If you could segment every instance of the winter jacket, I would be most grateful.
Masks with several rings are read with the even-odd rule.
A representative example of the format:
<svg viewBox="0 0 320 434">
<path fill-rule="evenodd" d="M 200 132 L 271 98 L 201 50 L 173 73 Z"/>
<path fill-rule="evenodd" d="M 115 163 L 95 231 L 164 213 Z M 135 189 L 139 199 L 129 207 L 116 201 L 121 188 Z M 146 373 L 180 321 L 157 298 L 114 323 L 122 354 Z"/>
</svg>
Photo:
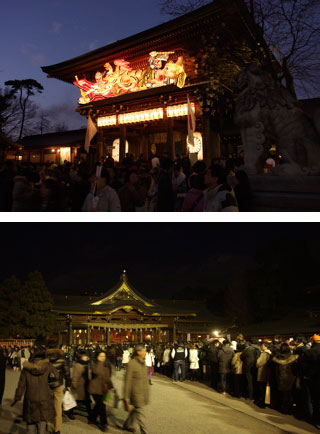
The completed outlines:
<svg viewBox="0 0 320 434">
<path fill-rule="evenodd" d="M 148 372 L 146 365 L 145 367 L 145 362 L 136 357 L 130 361 L 127 367 L 124 385 L 123 395 L 124 399 L 126 399 L 131 402 L 132 405 L 136 407 L 143 407 L 149 403 L 149 395 Z"/>
<path fill-rule="evenodd" d="M 234 351 L 229 346 L 225 345 L 220 349 L 218 353 L 219 369 L 219 373 L 222 374 L 227 374 L 231 372 L 231 363 L 234 353 Z"/>
<path fill-rule="evenodd" d="M 110 368 L 102 362 L 96 362 L 92 363 L 92 378 L 89 383 L 88 390 L 89 393 L 95 395 L 105 395 L 108 390 L 112 388 L 111 375 Z"/>
<path fill-rule="evenodd" d="M 280 391 L 291 391 L 295 382 L 296 378 L 297 370 L 297 360 L 299 356 L 289 353 L 287 354 L 282 354 L 278 355 L 273 358 L 273 362 L 276 363 L 276 377 L 278 389 Z"/>
<path fill-rule="evenodd" d="M 210 344 L 209 347 L 208 354 L 207 352 L 208 361 L 211 363 L 218 363 L 218 353 L 220 348 L 215 346 L 212 344 Z"/>
<path fill-rule="evenodd" d="M 15 401 L 20 401 L 24 394 L 23 411 L 23 419 L 29 424 L 44 421 L 48 422 L 54 419 L 55 415 L 52 391 L 49 386 L 50 375 L 56 378 L 58 377 L 58 373 L 54 367 L 50 364 L 48 359 L 35 359 L 33 363 L 26 361 L 23 366 L 24 369 L 21 372 L 19 382 L 15 394 Z"/>
<path fill-rule="evenodd" d="M 249 346 L 247 346 L 243 351 L 241 355 L 241 359 L 243 362 L 243 373 L 249 372 L 252 368 L 256 366 L 256 362 L 261 352 L 259 348 L 253 345 Z"/>
<path fill-rule="evenodd" d="M 155 365 L 155 357 L 154 353 L 148 353 L 147 351 L 145 361 L 147 367 L 151 367 Z"/>
<path fill-rule="evenodd" d="M 66 388 L 71 386 L 71 382 L 70 369 L 69 365 L 67 362 L 63 351 L 59 349 L 48 349 L 47 352 L 48 357 L 50 362 L 55 368 L 58 372 L 59 376 L 58 380 L 56 384 L 51 384 L 51 387 L 57 387 L 64 384 L 64 379 Z"/>
<path fill-rule="evenodd" d="M 187 194 L 184 200 L 183 207 L 183 211 L 186 212 L 203 212 L 204 208 L 204 198 L 203 191 L 198 189 L 192 188 Z"/>
<path fill-rule="evenodd" d="M 258 359 L 257 358 L 256 367 L 258 368 L 257 377 L 257 381 L 260 382 L 267 382 L 268 378 L 268 371 L 267 364 L 269 360 L 271 352 L 267 350 L 262 352 L 261 353 Z"/>
<path fill-rule="evenodd" d="M 130 359 L 130 354 L 129 350 L 124 350 L 123 352 L 122 359 L 122 363 L 126 364 L 129 363 Z"/>
<path fill-rule="evenodd" d="M 199 363 L 198 350 L 196 349 L 190 349 L 189 353 L 190 369 L 199 369 Z"/>
<path fill-rule="evenodd" d="M 170 363 L 171 358 L 170 353 L 171 353 L 171 349 L 170 348 L 166 348 L 164 351 L 162 359 L 163 364 L 167 364 Z"/>
<path fill-rule="evenodd" d="M 81 401 L 85 400 L 86 390 L 87 390 L 89 381 L 88 376 L 88 362 L 81 362 L 83 361 L 76 363 L 73 369 L 72 382 L 71 389 L 72 387 L 72 393 L 75 399 Z"/>
<path fill-rule="evenodd" d="M 307 354 L 308 374 L 314 384 L 317 384 L 318 390 L 320 387 L 320 343 L 313 343 L 312 347 L 311 348 L 308 352 Z"/>
<path fill-rule="evenodd" d="M 242 367 L 243 363 L 241 359 L 241 352 L 237 352 L 233 357 L 232 360 L 231 365 L 232 363 L 232 372 L 237 375 L 242 374 Z"/>
<path fill-rule="evenodd" d="M 204 191 L 204 196 L 205 200 L 204 211 L 207 212 L 237 212 L 239 211 L 236 198 L 233 190 L 230 186 L 226 184 L 225 185 L 219 184 L 216 188 L 212 189 L 208 189 Z"/>
<path fill-rule="evenodd" d="M 98 212 L 120 212 L 121 210 L 120 201 L 118 195 L 111 187 L 107 186 L 98 193 L 96 197 L 100 199 L 98 200 L 97 208 Z M 94 196 L 91 191 L 87 196 L 83 205 L 82 210 L 84 212 L 89 212 L 93 211 L 93 202 Z"/>
</svg>

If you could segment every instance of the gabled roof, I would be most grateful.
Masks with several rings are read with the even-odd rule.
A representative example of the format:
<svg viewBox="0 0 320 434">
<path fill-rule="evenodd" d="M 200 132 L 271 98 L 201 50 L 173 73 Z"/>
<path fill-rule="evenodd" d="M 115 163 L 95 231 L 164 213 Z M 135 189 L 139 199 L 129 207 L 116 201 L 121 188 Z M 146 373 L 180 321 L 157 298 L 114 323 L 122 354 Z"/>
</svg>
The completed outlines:
<svg viewBox="0 0 320 434">
<path fill-rule="evenodd" d="M 110 305 L 120 303 L 139 303 L 143 305 L 148 308 L 157 306 L 154 302 L 148 299 L 138 292 L 129 281 L 127 275 L 126 270 L 124 270 L 120 277 L 120 281 L 110 290 L 102 296 L 92 302 L 91 305 L 94 306 Z"/>
<path fill-rule="evenodd" d="M 111 61 L 117 56 L 121 57 L 125 56 L 126 60 L 141 59 L 151 51 L 156 50 L 162 50 L 166 45 L 171 44 L 171 49 L 179 49 L 179 41 L 184 38 L 188 39 L 199 44 L 200 42 L 199 34 L 204 31 L 207 27 L 211 29 L 222 29 L 221 24 L 230 17 L 237 19 L 237 23 L 241 24 L 237 7 L 237 0 L 214 0 L 208 4 L 189 13 L 129 37 L 63 62 L 54 65 L 41 67 L 43 71 L 50 76 L 73 84 L 75 74 L 87 73 L 91 71 L 95 72 L 102 66 L 102 62 Z M 178 47 L 173 47 L 172 44 L 176 39 Z"/>
<path fill-rule="evenodd" d="M 26 149 L 56 146 L 69 146 L 73 144 L 84 144 L 85 140 L 86 133 L 86 129 L 80 129 L 78 130 L 72 130 L 46 134 L 29 136 L 24 137 L 19 143 L 19 145 Z"/>
</svg>

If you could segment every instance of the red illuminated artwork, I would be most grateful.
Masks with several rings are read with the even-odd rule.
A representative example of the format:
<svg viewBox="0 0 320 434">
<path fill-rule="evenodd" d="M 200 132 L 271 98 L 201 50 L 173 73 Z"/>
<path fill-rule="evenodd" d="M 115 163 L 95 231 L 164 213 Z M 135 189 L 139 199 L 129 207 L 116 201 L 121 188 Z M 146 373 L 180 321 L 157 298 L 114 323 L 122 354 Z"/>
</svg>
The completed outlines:
<svg viewBox="0 0 320 434">
<path fill-rule="evenodd" d="M 117 96 L 124 94 L 148 89 L 173 84 L 180 88 L 184 87 L 186 78 L 186 74 L 184 68 L 183 57 L 179 57 L 176 62 L 169 61 L 169 55 L 175 52 L 150 52 L 149 67 L 145 69 L 132 69 L 129 62 L 123 59 L 117 59 L 113 62 L 114 68 L 109 62 L 104 65 L 104 72 L 97 72 L 95 75 L 95 82 L 90 81 L 76 77 L 74 84 L 80 88 L 81 93 L 81 97 L 78 101 L 80 105 Z"/>
</svg>

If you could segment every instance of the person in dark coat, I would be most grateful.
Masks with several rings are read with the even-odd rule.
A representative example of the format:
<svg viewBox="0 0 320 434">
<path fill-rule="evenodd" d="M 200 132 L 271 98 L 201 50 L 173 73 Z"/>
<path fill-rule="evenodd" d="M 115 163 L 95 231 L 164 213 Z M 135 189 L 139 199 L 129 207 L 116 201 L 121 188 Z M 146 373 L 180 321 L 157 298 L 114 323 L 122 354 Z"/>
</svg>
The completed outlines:
<svg viewBox="0 0 320 434">
<path fill-rule="evenodd" d="M 124 401 L 127 412 L 130 410 L 129 404 L 133 404 L 134 408 L 130 413 L 124 424 L 123 429 L 130 432 L 136 432 L 136 425 L 139 425 L 141 434 L 146 434 L 147 430 L 146 429 L 145 422 L 144 407 L 149 404 L 149 395 L 148 372 L 145 362 L 146 352 L 144 345 L 140 344 L 135 347 L 135 353 L 128 365 L 125 378 L 123 393 Z"/>
<path fill-rule="evenodd" d="M 227 386 L 227 381 L 228 377 L 231 372 L 231 362 L 234 355 L 234 352 L 230 345 L 231 345 L 229 341 L 225 340 L 223 343 L 222 348 L 219 350 L 218 355 L 219 368 L 221 393 L 226 394 Z"/>
<path fill-rule="evenodd" d="M 89 378 L 89 366 L 90 358 L 85 350 L 82 350 L 77 353 L 77 361 L 73 369 L 72 384 L 71 391 L 73 395 L 77 402 L 82 402 L 85 404 L 88 415 L 88 422 L 92 420 L 91 413 L 91 403 L 90 396 L 88 392 Z"/>
<path fill-rule="evenodd" d="M 55 368 L 59 372 L 59 377 L 55 384 L 51 384 L 51 388 L 53 389 L 54 399 L 55 412 L 56 414 L 54 426 L 55 433 L 60 433 L 62 428 L 62 403 L 64 392 L 65 387 L 70 388 L 71 384 L 71 380 L 69 364 L 67 362 L 63 351 L 57 348 L 52 348 L 47 350 L 47 354 L 50 362 Z M 65 412 L 69 418 L 73 420 L 74 416 L 72 410 Z"/>
<path fill-rule="evenodd" d="M 273 357 L 272 361 L 276 364 L 276 375 L 277 385 L 280 397 L 280 411 L 285 414 L 292 414 L 293 406 L 293 388 L 295 384 L 296 379 L 298 370 L 297 369 L 297 360 L 299 356 L 296 354 L 291 354 L 290 348 L 288 344 L 284 343 L 280 345 L 280 353 L 274 357 Z"/>
<path fill-rule="evenodd" d="M 0 350 L 0 407 L 1 409 L 3 394 L 4 396 L 5 382 L 6 367 L 7 361 L 7 356 L 5 352 L 1 347 Z"/>
<path fill-rule="evenodd" d="M 320 335 L 314 335 L 312 339 L 313 343 L 311 348 L 308 352 L 307 357 L 308 369 L 308 373 L 310 380 L 310 389 L 311 395 L 312 407 L 311 422 L 315 425 L 320 429 Z"/>
<path fill-rule="evenodd" d="M 212 342 L 209 345 L 207 356 L 209 364 L 210 364 L 210 385 L 213 389 L 217 389 L 218 387 L 219 373 L 219 365 L 218 354 L 220 347 L 220 343 L 217 339 Z"/>
<path fill-rule="evenodd" d="M 235 172 L 234 183 L 235 185 L 234 190 L 237 200 L 240 213 L 241 212 L 248 212 L 252 211 L 252 193 L 249 179 L 247 173 L 242 170 L 238 170 L 240 171 Z"/>
<path fill-rule="evenodd" d="M 99 415 L 100 423 L 100 427 L 103 432 L 107 432 L 107 420 L 106 407 L 104 403 L 104 399 L 108 391 L 113 388 L 111 377 L 111 372 L 110 368 L 107 363 L 106 352 L 99 351 L 96 357 L 96 361 L 92 365 L 92 378 L 89 383 L 88 391 L 92 396 L 95 402 L 95 406 L 92 411 L 91 416 L 91 423 L 96 423 L 97 418 Z"/>
<path fill-rule="evenodd" d="M 243 350 L 241 355 L 241 359 L 243 363 L 242 371 L 246 379 L 248 396 L 249 400 L 254 401 L 254 381 L 256 370 L 256 362 L 261 352 L 259 348 L 253 343 L 251 343 Z"/>
<path fill-rule="evenodd" d="M 157 208 L 158 212 L 173 212 L 173 192 L 172 181 L 173 163 L 170 159 L 166 159 L 163 164 L 163 168 L 160 171 L 158 182 Z"/>
<path fill-rule="evenodd" d="M 36 348 L 32 362 L 26 361 L 21 372 L 19 381 L 14 400 L 11 406 L 14 406 L 17 402 L 21 400 L 24 394 L 23 409 L 23 417 L 27 424 L 27 434 L 45 434 L 47 422 L 53 421 L 55 414 L 53 399 L 53 394 L 48 383 L 53 379 L 58 379 L 58 373 L 54 367 L 50 364 L 44 348 Z"/>
</svg>

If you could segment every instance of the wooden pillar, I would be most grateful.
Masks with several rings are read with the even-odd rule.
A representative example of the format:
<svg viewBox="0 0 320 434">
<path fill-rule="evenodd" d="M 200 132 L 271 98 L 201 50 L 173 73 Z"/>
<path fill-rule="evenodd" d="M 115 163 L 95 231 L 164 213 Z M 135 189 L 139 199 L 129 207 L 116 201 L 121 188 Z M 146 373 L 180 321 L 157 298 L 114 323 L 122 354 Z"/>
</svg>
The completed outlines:
<svg viewBox="0 0 320 434">
<path fill-rule="evenodd" d="M 86 344 L 89 345 L 90 343 L 90 327 L 91 326 L 87 325 L 86 341 Z"/>
<path fill-rule="evenodd" d="M 209 115 L 203 115 L 202 120 L 202 125 L 203 147 L 203 152 L 204 160 L 207 165 L 211 165 L 212 159 L 221 157 L 221 148 L 220 135 L 214 124 L 214 119 Z"/>
<path fill-rule="evenodd" d="M 106 343 L 109 347 L 110 343 L 110 330 L 108 326 L 106 329 Z"/>
<path fill-rule="evenodd" d="M 101 159 L 104 155 L 104 138 L 103 129 L 100 128 L 98 132 L 97 144 L 97 148 L 96 159 L 98 161 L 102 160 Z"/>
<path fill-rule="evenodd" d="M 176 339 L 176 335 L 177 331 L 176 328 L 176 324 L 174 321 L 173 328 L 173 341 L 177 340 Z"/>
<path fill-rule="evenodd" d="M 120 128 L 120 163 L 122 162 L 125 157 L 126 145 L 127 133 L 127 129 L 125 125 L 121 125 Z"/>
<path fill-rule="evenodd" d="M 72 345 L 73 343 L 73 331 L 72 322 L 72 318 L 70 318 L 69 323 L 69 335 L 68 337 L 69 345 Z"/>
<path fill-rule="evenodd" d="M 167 121 L 167 149 L 169 153 L 170 158 L 175 159 L 174 139 L 174 133 L 173 135 L 174 130 L 173 128 L 174 124 L 174 120 L 172 118 L 168 118 Z"/>
</svg>

